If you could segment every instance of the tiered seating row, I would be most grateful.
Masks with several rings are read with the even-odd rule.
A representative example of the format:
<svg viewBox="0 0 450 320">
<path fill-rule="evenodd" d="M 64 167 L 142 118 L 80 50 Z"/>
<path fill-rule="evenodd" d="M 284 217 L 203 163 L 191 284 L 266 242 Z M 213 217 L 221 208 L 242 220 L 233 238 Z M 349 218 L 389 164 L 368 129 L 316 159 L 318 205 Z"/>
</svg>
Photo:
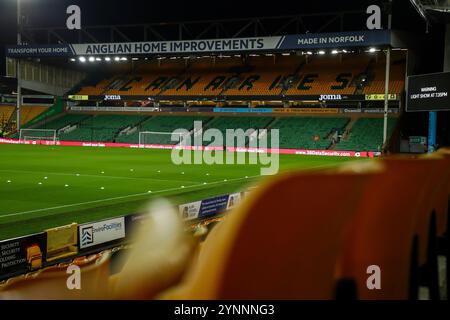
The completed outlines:
<svg viewBox="0 0 450 320">
<path fill-rule="evenodd" d="M 104 142 L 112 142 L 136 144 L 140 142 L 146 144 L 175 144 L 179 141 L 172 141 L 171 133 L 178 129 L 193 130 L 195 121 L 201 121 L 203 126 L 204 130 L 211 128 L 218 129 L 223 135 L 224 139 L 223 143 L 226 143 L 226 129 L 241 129 L 245 132 L 250 129 L 258 130 L 265 129 L 279 129 L 279 149 L 327 150 L 334 145 L 330 135 L 337 133 L 342 134 L 351 119 L 346 117 L 284 117 L 276 118 L 269 116 L 221 116 L 213 119 L 209 116 L 155 116 L 151 117 L 140 115 L 98 115 L 66 114 L 66 115 L 43 125 L 40 129 L 58 129 L 74 124 L 76 128 L 64 133 L 59 132 L 59 139 L 63 141 Z M 381 151 L 383 134 L 383 118 L 361 118 L 355 122 L 349 134 L 333 147 L 337 150 L 352 151 Z M 391 136 L 396 124 L 396 119 L 390 119 L 388 136 Z M 140 132 L 154 132 L 143 135 L 144 140 L 140 141 Z M 214 146 L 222 145 L 220 141 L 214 141 Z M 211 145 L 211 142 L 204 142 L 204 145 Z M 246 147 L 250 139 L 246 138 Z M 272 146 L 269 138 L 268 147 Z M 270 139 L 270 130 L 267 131 Z"/>
<path fill-rule="evenodd" d="M 348 137 L 340 142 L 335 149 L 338 150 L 346 150 L 369 151 L 381 151 L 383 144 L 383 132 L 384 120 L 380 118 L 361 118 L 354 124 Z M 396 119 L 388 119 L 388 137 L 391 136 L 396 124 Z"/>
<path fill-rule="evenodd" d="M 332 143 L 328 136 L 334 131 L 342 131 L 351 119 L 347 118 L 332 118 L 298 117 L 290 117 L 288 118 L 281 118 L 271 127 L 274 129 L 278 129 L 280 137 L 280 148 L 285 149 L 301 149 L 324 150 L 328 149 Z"/>
<path fill-rule="evenodd" d="M 104 95 L 185 96 L 277 96 L 284 94 L 288 96 L 301 95 L 346 94 L 380 94 L 384 92 L 384 61 L 368 55 L 359 56 L 326 57 L 312 57 L 308 59 L 301 57 L 282 57 L 275 61 L 268 57 L 262 57 L 250 59 L 246 62 L 236 59 L 214 63 L 200 62 L 192 62 L 187 65 L 175 62 L 159 65 L 152 64 L 142 65 L 131 74 L 124 74 L 103 80 L 94 87 L 85 87 L 78 93 L 85 95 Z M 394 62 L 391 69 L 391 76 L 390 93 L 399 94 L 404 90 L 405 67 L 401 56 L 393 58 Z M 368 81 L 366 87 L 358 88 L 355 79 L 369 72 L 373 78 Z M 282 83 L 291 77 L 292 81 L 284 89 Z M 234 84 L 229 86 L 231 80 Z"/>
</svg>

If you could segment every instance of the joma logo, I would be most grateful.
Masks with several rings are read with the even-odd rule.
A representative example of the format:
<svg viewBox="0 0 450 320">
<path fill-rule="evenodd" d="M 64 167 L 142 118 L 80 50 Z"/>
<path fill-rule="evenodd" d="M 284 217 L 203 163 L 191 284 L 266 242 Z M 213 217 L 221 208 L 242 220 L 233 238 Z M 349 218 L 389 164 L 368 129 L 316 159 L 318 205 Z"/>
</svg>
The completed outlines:
<svg viewBox="0 0 450 320">
<path fill-rule="evenodd" d="M 321 95 L 319 100 L 323 101 L 330 100 L 342 100 L 342 96 L 340 95 Z"/>
<path fill-rule="evenodd" d="M 105 100 L 121 100 L 121 96 L 119 95 L 105 95 L 104 101 Z"/>
</svg>

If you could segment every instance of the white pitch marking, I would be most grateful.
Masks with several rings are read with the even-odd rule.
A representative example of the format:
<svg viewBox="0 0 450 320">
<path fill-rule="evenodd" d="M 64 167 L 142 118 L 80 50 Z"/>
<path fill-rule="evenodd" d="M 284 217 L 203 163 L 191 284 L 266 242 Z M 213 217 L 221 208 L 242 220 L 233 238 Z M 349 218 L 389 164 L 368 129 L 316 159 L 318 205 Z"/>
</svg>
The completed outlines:
<svg viewBox="0 0 450 320">
<path fill-rule="evenodd" d="M 102 178 L 113 179 L 134 180 L 159 181 L 166 182 L 184 182 L 195 183 L 193 184 L 199 183 L 198 181 L 180 180 L 164 179 L 156 178 L 128 177 L 117 176 L 99 175 L 93 175 L 85 174 L 83 175 L 77 174 L 78 177 L 83 177 Z M 42 173 L 47 174 L 45 173 L 61 176 L 73 176 L 73 174 L 49 172 L 32 171 L 18 170 L 4 170 L 0 169 L 0 172 L 7 172 L 28 173 Z"/>
<path fill-rule="evenodd" d="M 65 208 L 81 206 L 83 205 L 99 203 L 130 198 L 144 196 L 149 195 L 146 193 L 141 193 L 137 194 L 133 194 L 129 195 L 90 201 L 78 203 L 59 206 L 34 210 L 14 213 L 0 216 L 0 219 L 14 216 L 18 216 L 38 212 L 56 210 Z M 307 168 L 309 169 L 313 169 L 329 167 L 334 167 L 338 165 L 334 164 L 328 164 L 326 165 L 320 165 Z M 180 188 L 169 188 L 171 189 L 160 190 L 153 192 L 156 194 L 174 191 L 178 191 Z M 223 184 L 223 181 L 217 181 L 215 182 L 210 182 L 209 185 Z M 0 170 L 6 172 L 24 172 L 26 171 L 12 170 Z M 195 188 L 200 187 L 203 185 L 191 185 L 186 188 Z M 237 178 L 229 181 L 237 181 L 244 180 L 244 178 Z M 252 176 L 245 179 L 259 178 L 262 176 Z M 32 174 L 36 172 L 31 171 Z M 170 181 L 175 181 L 173 180 L 167 180 Z M 64 175 L 69 175 L 68 173 Z"/>
<path fill-rule="evenodd" d="M 60 209 L 80 206 L 84 205 L 91 204 L 106 202 L 116 200 L 120 200 L 130 198 L 144 196 L 149 194 L 147 193 L 140 193 L 134 194 L 129 195 L 103 199 L 96 200 L 84 202 L 65 205 L 47 208 L 39 209 L 28 211 L 13 213 L 0 216 L 0 219 L 14 216 L 18 216 L 32 213 L 36 213 L 46 211 L 56 210 Z M 180 188 L 169 188 L 171 189 L 160 190 L 153 192 L 154 194 L 165 193 L 165 192 L 178 191 Z M 223 184 L 223 181 L 218 181 L 214 182 L 210 182 L 209 185 L 219 184 Z M 191 185 L 186 188 L 195 188 L 200 187 L 203 185 Z M 229 181 L 238 181 L 243 180 L 242 178 L 237 178 Z M 258 178 L 262 176 L 254 176 L 250 178 Z"/>
</svg>

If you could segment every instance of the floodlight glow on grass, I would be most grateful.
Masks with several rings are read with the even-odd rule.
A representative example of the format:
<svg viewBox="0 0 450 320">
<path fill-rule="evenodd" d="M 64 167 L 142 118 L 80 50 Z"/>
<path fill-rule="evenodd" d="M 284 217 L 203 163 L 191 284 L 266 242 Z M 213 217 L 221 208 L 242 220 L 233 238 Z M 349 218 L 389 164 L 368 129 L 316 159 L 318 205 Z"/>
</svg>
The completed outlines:
<svg viewBox="0 0 450 320">
<path fill-rule="evenodd" d="M 6 206 L 1 207 L 2 226 L 0 226 L 0 235 L 12 239 L 20 235 L 28 222 L 27 211 L 34 211 L 28 215 L 30 219 L 38 218 L 33 231 L 39 232 L 54 226 L 56 218 L 62 224 L 69 224 L 79 217 L 76 213 L 82 211 L 84 215 L 93 215 L 97 221 L 112 218 L 111 206 L 119 205 L 124 214 L 131 212 L 157 194 L 177 198 L 177 204 L 189 203 L 199 200 L 199 194 L 195 192 L 185 192 L 192 188 L 201 192 L 201 197 L 205 199 L 231 193 L 239 189 L 243 190 L 250 181 L 259 172 L 259 168 L 246 165 L 238 165 L 227 168 L 227 174 L 230 178 L 212 179 L 224 173 L 224 167 L 220 165 L 203 165 L 192 171 L 187 168 L 177 166 L 170 161 L 171 150 L 148 150 L 141 152 L 126 148 L 111 149 L 77 148 L 76 153 L 70 148 L 55 148 L 54 152 L 50 146 L 42 146 L 38 148 L 19 145 L 0 145 L 0 152 L 3 164 L 10 170 L 28 172 L 25 179 L 15 177 L 13 182 L 9 172 L 0 172 L 0 179 L 4 180 L 0 185 L 0 194 L 14 193 L 23 198 L 23 189 L 34 196 L 24 201 L 12 201 Z M 281 168 L 290 169 L 294 167 L 301 169 L 317 167 L 320 160 L 319 165 L 335 165 L 357 158 L 323 157 L 299 156 L 281 155 Z M 53 175 L 47 175 L 48 180 L 44 180 L 43 174 L 39 169 L 43 158 L 52 167 Z M 183 172 L 196 183 L 180 182 L 181 178 L 175 174 Z M 18 221 L 8 215 L 23 211 L 24 220 Z M 59 193 L 50 192 L 49 188 L 59 189 Z M 24 152 L 22 157 L 17 157 L 17 152 Z M 74 185 L 73 178 L 81 179 Z M 78 182 L 82 182 L 84 187 L 78 187 Z M 227 179 L 230 184 L 222 182 Z M 135 174 L 129 171 L 134 168 Z M 155 176 L 156 171 L 162 172 Z M 100 176 L 102 170 L 106 173 Z M 49 185 L 50 180 L 54 185 Z M 181 188 L 182 183 L 186 188 Z M 247 175 L 245 180 L 243 174 Z M 37 184 L 43 182 L 42 186 Z M 82 163 L 82 167 L 77 166 Z"/>
</svg>

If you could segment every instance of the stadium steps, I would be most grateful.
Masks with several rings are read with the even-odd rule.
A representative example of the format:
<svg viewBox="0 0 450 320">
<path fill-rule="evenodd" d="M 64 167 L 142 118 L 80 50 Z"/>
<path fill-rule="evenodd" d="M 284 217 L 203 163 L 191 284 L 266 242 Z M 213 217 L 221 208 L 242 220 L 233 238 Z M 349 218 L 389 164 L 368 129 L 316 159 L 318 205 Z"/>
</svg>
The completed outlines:
<svg viewBox="0 0 450 320">
<path fill-rule="evenodd" d="M 342 138 L 343 139 L 347 139 L 347 138 L 358 118 L 352 118 L 345 128 L 344 127 L 344 132 Z"/>
<path fill-rule="evenodd" d="M 330 118 L 328 117 L 281 117 L 272 126 L 273 129 L 279 129 L 279 147 L 282 149 L 295 149 L 318 150 L 326 150 L 331 146 L 331 142 L 328 138 L 329 134 L 334 130 L 343 130 L 350 120 L 349 118 L 341 117 Z M 314 140 L 316 136 L 318 136 L 318 141 Z"/>
<path fill-rule="evenodd" d="M 118 133 L 125 128 L 141 120 L 143 116 L 117 115 L 96 115 L 88 118 L 80 122 L 76 130 L 66 133 L 60 134 L 60 140 L 69 141 L 96 142 L 113 142 Z"/>
<path fill-rule="evenodd" d="M 142 119 L 142 120 L 135 124 L 131 126 L 124 128 L 119 132 L 115 138 L 116 139 L 117 139 L 122 136 L 128 136 L 134 133 L 128 134 L 120 135 L 122 132 L 128 128 L 130 128 L 129 132 L 130 131 L 134 129 L 136 129 L 138 132 L 140 125 L 154 116 L 150 116 Z"/>
<path fill-rule="evenodd" d="M 353 125 L 348 136 L 336 145 L 335 150 L 352 151 L 366 151 L 381 152 L 383 147 L 383 128 L 384 118 L 358 118 Z M 397 123 L 397 119 L 392 118 L 388 120 L 388 138 L 390 139 Z"/>
<path fill-rule="evenodd" d="M 302 70 L 306 64 L 306 62 L 304 59 L 298 66 L 295 70 L 292 75 L 288 75 L 291 76 L 297 76 L 299 80 L 300 78 L 300 74 Z M 287 92 L 288 91 L 298 83 L 296 82 L 294 83 L 293 83 L 291 87 L 284 89 L 283 88 L 280 94 L 280 95 L 284 96 Z"/>
<path fill-rule="evenodd" d="M 121 136 L 117 137 L 116 142 L 125 143 L 131 143 L 135 144 L 139 143 L 139 138 L 140 132 L 152 132 L 171 133 L 177 129 L 184 129 L 191 131 L 194 127 L 194 121 L 198 121 L 209 122 L 212 118 L 208 116 L 155 116 L 142 121 L 140 124 L 137 131 L 127 136 Z M 170 145 L 177 144 L 171 140 L 171 135 L 167 134 L 168 135 L 148 135 L 142 143 L 149 144 L 161 144 Z"/>
<path fill-rule="evenodd" d="M 91 116 L 92 115 L 80 114 L 72 114 L 67 113 L 63 114 L 59 114 L 54 117 L 47 119 L 26 129 L 38 129 L 59 130 L 70 125 L 77 125 Z M 17 132 L 11 136 L 11 138 L 19 139 L 19 133 Z"/>
<path fill-rule="evenodd" d="M 238 117 L 232 116 L 222 116 L 216 118 L 208 124 L 208 125 L 205 129 L 213 128 L 219 130 L 223 135 L 224 139 L 226 139 L 226 129 L 241 129 L 245 131 L 249 129 L 254 129 L 256 130 L 261 129 L 265 129 L 273 121 L 274 117 L 263 116 L 259 117 L 255 116 L 242 116 Z M 247 146 L 249 142 L 249 139 L 246 139 L 245 144 Z M 210 142 L 204 142 L 204 145 L 210 145 Z M 214 143 L 214 146 L 221 146 L 221 145 Z"/>
</svg>

